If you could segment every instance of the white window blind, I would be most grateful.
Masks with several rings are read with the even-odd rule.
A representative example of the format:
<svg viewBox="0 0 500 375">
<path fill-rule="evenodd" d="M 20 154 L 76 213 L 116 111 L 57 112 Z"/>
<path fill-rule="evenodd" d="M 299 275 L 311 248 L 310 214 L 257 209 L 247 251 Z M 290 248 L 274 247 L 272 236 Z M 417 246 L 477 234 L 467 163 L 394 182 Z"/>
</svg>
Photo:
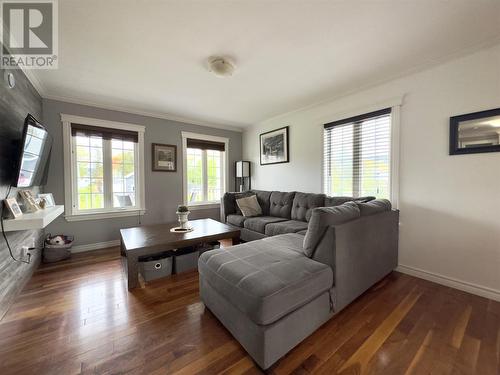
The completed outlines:
<svg viewBox="0 0 500 375">
<path fill-rule="evenodd" d="M 325 124 L 324 129 L 324 190 L 327 195 L 334 196 L 351 196 L 355 197 L 368 196 L 390 199 L 391 177 L 391 109 L 390 108 Z"/>
</svg>

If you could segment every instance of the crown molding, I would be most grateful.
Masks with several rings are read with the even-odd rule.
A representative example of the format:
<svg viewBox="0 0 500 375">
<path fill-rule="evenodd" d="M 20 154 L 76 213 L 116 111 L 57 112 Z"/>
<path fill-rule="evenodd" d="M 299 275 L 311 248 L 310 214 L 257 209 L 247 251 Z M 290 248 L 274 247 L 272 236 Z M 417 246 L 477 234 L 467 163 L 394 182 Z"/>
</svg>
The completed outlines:
<svg viewBox="0 0 500 375">
<path fill-rule="evenodd" d="M 244 128 L 222 124 L 216 124 L 184 117 L 170 115 L 165 113 L 150 111 L 133 110 L 129 108 L 118 106 L 102 104 L 102 103 L 87 101 L 63 96 L 51 95 L 47 94 L 45 89 L 41 82 L 35 74 L 33 70 L 20 67 L 27 78 L 41 97 L 44 99 L 60 101 L 68 103 L 94 107 L 102 109 L 117 111 L 137 115 L 162 119 L 200 126 L 220 129 L 242 133 Z"/>
<path fill-rule="evenodd" d="M 480 43 L 461 49 L 439 58 L 432 59 L 394 75 L 367 83 L 350 90 L 346 90 L 330 97 L 314 102 L 292 110 L 274 114 L 244 128 L 245 131 L 279 120 L 285 120 L 288 116 L 314 109 L 323 105 L 328 104 L 349 96 L 395 81 L 399 79 L 403 79 L 409 76 L 430 70 L 439 66 L 474 54 L 494 47 L 500 44 L 500 36 L 495 36 Z"/>
<path fill-rule="evenodd" d="M 422 72 L 447 63 L 492 47 L 500 44 L 500 36 L 495 36 L 482 42 L 453 52 L 445 56 L 438 58 L 432 59 L 397 74 L 381 79 L 366 83 L 367 84 L 340 93 L 329 97 L 292 110 L 274 114 L 253 123 L 245 123 L 240 127 L 223 124 L 211 123 L 190 118 L 172 115 L 163 112 L 149 111 L 145 111 L 118 106 L 82 100 L 63 96 L 49 95 L 36 75 L 34 70 L 21 68 L 29 80 L 42 98 L 110 110 L 179 122 L 207 127 L 232 131 L 240 133 L 265 124 L 271 121 L 282 119 L 293 114 L 308 110 L 372 88 L 381 85 Z"/>
<path fill-rule="evenodd" d="M 194 125 L 232 131 L 241 133 L 245 129 L 237 127 L 223 124 L 212 123 L 183 117 L 175 116 L 159 112 L 137 110 L 119 106 L 103 104 L 102 103 L 87 101 L 63 96 L 49 95 L 42 95 L 42 98 L 50 100 L 60 101 L 68 103 L 93 107 L 103 109 L 122 112 L 137 115 L 162 119 Z"/>
<path fill-rule="evenodd" d="M 36 75 L 34 70 L 21 67 L 21 69 L 27 78 L 41 97 L 44 99 L 60 101 L 75 104 L 94 107 L 102 109 L 117 111 L 137 115 L 162 119 L 189 124 L 237 132 L 242 133 L 244 128 L 223 124 L 211 123 L 184 117 L 176 116 L 160 112 L 136 110 L 120 106 L 108 105 L 96 102 L 87 101 L 63 96 L 49 95 Z"/>
</svg>

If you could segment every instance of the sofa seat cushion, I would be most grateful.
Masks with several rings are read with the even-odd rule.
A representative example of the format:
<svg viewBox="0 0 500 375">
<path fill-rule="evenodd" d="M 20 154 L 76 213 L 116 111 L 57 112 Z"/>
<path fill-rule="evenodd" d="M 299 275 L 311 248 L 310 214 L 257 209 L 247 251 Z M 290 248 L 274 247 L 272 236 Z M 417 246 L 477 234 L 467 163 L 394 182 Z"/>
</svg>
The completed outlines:
<svg viewBox="0 0 500 375">
<path fill-rule="evenodd" d="M 306 304 L 321 294 L 331 289 L 333 284 L 333 272 L 329 266 L 305 257 L 302 252 L 303 236 L 294 233 L 271 237 L 234 246 L 228 249 L 217 249 L 205 252 L 200 256 L 198 265 L 200 277 L 233 305 L 258 325 L 268 325 Z"/>
<path fill-rule="evenodd" d="M 270 223 L 273 223 L 288 220 L 283 218 L 270 216 L 262 216 L 258 217 L 254 217 L 248 218 L 244 221 L 244 227 L 250 230 L 251 230 L 264 234 L 266 225 Z"/>
<path fill-rule="evenodd" d="M 275 223 L 269 223 L 265 228 L 265 234 L 269 236 L 273 236 L 281 234 L 291 233 L 295 233 L 303 230 L 307 230 L 308 225 L 307 222 L 293 220 L 284 221 Z"/>
<path fill-rule="evenodd" d="M 233 226 L 243 227 L 243 224 L 246 219 L 247 218 L 242 215 L 235 214 L 231 214 L 227 216 L 226 221 L 230 224 L 235 225 Z"/>
</svg>

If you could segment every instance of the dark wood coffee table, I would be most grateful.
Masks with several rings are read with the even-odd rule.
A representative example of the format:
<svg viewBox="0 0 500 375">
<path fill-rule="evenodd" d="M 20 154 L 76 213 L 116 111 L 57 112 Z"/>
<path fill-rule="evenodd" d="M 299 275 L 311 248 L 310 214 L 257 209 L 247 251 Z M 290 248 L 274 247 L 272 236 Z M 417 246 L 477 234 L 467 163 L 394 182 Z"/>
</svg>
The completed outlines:
<svg viewBox="0 0 500 375">
<path fill-rule="evenodd" d="M 147 225 L 120 230 L 122 264 L 128 280 L 128 290 L 139 287 L 138 270 L 138 257 L 156 254 L 161 252 L 194 245 L 206 242 L 210 242 L 225 239 L 232 239 L 232 244 L 238 244 L 240 240 L 240 230 L 212 219 L 197 219 L 188 222 L 195 230 L 185 233 L 174 233 L 170 232 L 171 228 L 178 226 L 178 222 L 153 225 Z"/>
</svg>

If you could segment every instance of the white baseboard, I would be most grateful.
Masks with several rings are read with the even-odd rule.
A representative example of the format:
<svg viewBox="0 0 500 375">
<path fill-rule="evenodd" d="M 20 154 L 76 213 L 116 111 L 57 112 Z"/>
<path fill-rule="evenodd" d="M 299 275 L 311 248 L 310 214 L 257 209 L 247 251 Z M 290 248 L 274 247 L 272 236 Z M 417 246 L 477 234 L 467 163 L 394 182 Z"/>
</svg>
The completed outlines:
<svg viewBox="0 0 500 375">
<path fill-rule="evenodd" d="M 114 240 L 110 241 L 102 242 L 97 243 L 82 245 L 75 246 L 71 248 L 71 253 L 77 253 L 96 250 L 103 249 L 105 248 L 119 246 L 120 244 L 120 240 Z"/>
<path fill-rule="evenodd" d="M 446 286 L 491 299 L 496 301 L 500 301 L 500 291 L 472 283 L 441 275 L 416 268 L 399 264 L 396 271 L 427 280 Z"/>
</svg>

